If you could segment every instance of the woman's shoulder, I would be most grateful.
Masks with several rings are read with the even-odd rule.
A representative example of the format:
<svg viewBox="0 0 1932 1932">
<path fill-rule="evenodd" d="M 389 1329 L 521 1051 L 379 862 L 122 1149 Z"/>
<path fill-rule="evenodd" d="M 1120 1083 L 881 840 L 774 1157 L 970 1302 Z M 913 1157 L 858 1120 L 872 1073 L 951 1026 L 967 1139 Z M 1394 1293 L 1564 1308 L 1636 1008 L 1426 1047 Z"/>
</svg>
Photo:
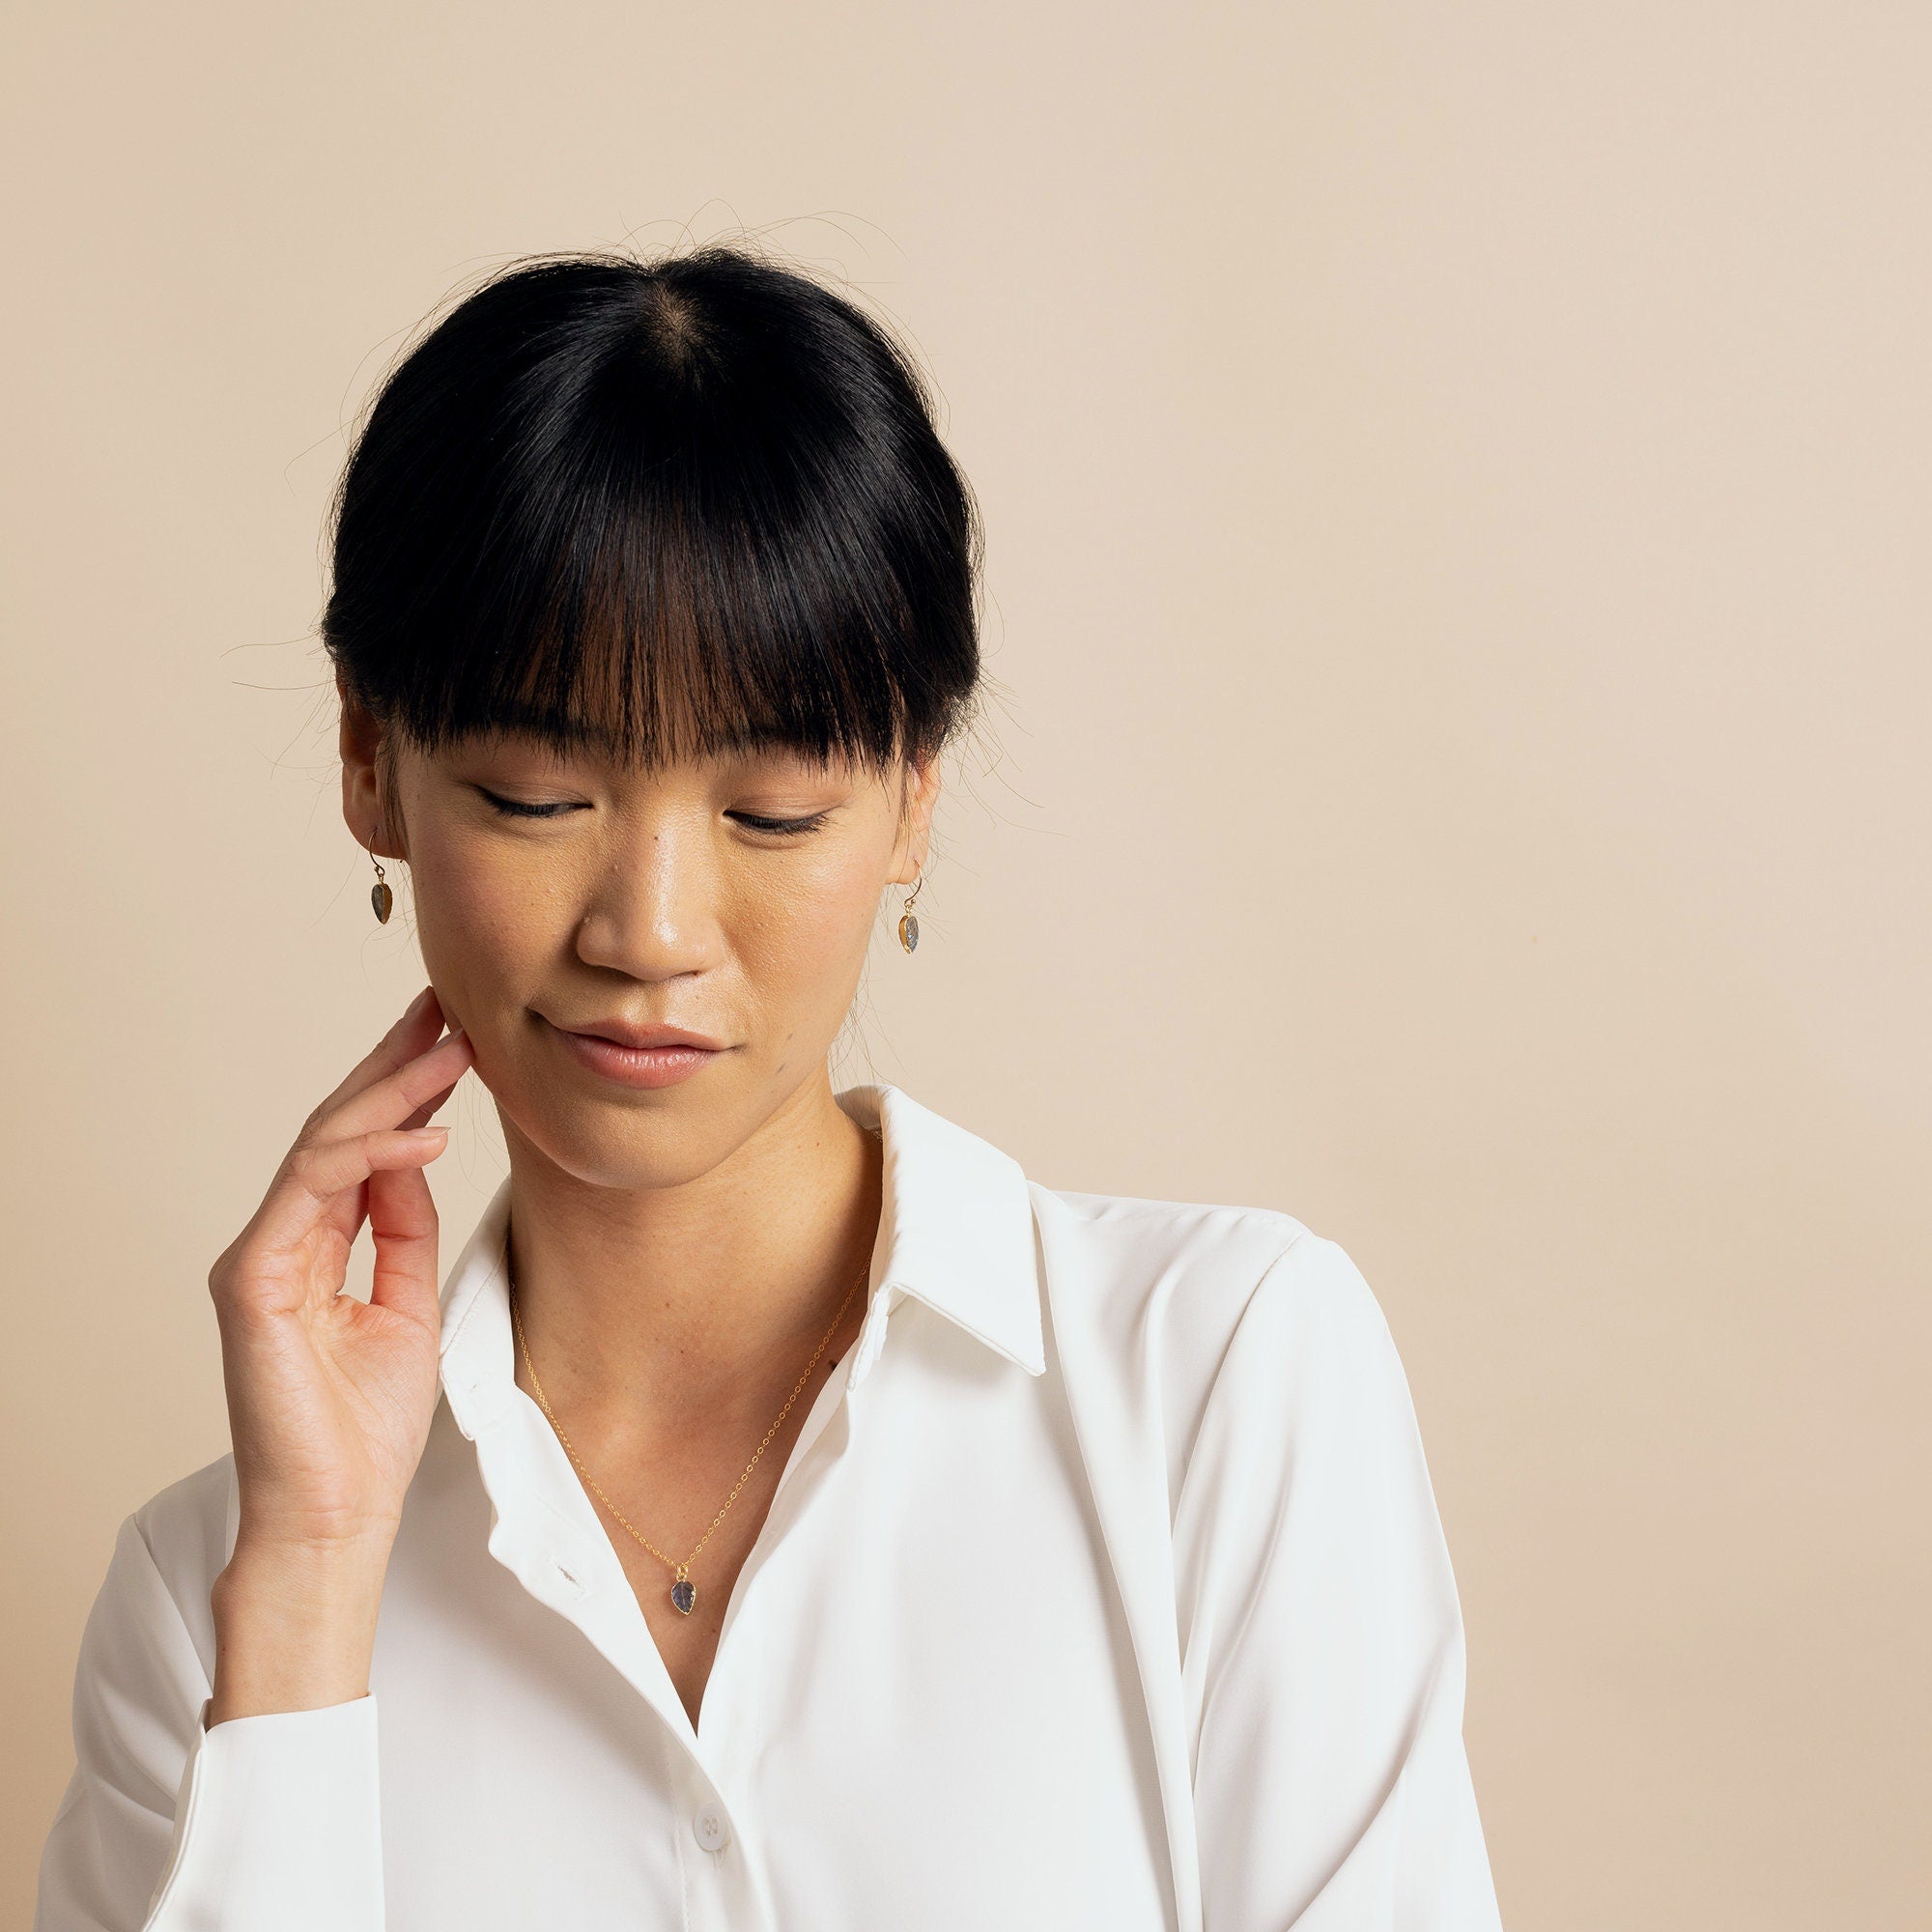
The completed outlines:
<svg viewBox="0 0 1932 1932">
<path fill-rule="evenodd" d="M 1072 1376 L 1100 1375 L 1167 1437 L 1171 1470 L 1178 1476 L 1214 1390 L 1248 1386 L 1251 1363 L 1261 1372 L 1255 1387 L 1274 1391 L 1253 1417 L 1254 1427 L 1278 1441 L 1294 1433 L 1293 1391 L 1320 1388 L 1330 1398 L 1387 1376 L 1394 1350 L 1381 1305 L 1347 1248 L 1288 1212 L 1271 1208 L 1052 1189 L 1033 1187 L 1052 1325 L 1063 1362 Z"/>
<path fill-rule="evenodd" d="M 1382 1324 L 1382 1311 L 1362 1273 L 1342 1244 L 1282 1209 L 1049 1188 L 1031 1184 L 1053 1291 L 1102 1300 L 1116 1317 L 1139 1325 L 1149 1321 L 1181 1316 L 1193 1327 L 1228 1332 L 1260 1294 L 1331 1312 L 1336 1320 Z M 1050 1265 L 1057 1257 L 1062 1264 L 1058 1282 Z"/>
</svg>

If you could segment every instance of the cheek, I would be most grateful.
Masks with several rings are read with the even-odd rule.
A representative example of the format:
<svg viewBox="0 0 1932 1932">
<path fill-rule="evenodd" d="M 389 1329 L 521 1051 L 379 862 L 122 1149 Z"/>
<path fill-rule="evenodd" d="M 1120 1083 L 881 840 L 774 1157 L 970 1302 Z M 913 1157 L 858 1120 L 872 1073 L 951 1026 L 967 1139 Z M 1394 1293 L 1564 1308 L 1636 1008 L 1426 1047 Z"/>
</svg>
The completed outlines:
<svg viewBox="0 0 1932 1932">
<path fill-rule="evenodd" d="M 520 983 L 547 953 L 553 916 L 560 916 L 554 873 L 550 880 L 503 842 L 464 837 L 461 831 L 446 831 L 412 849 L 412 867 L 420 943 L 433 979 L 470 988 Z"/>
<path fill-rule="evenodd" d="M 755 895 L 747 895 L 739 926 L 739 952 L 748 973 L 774 994 L 808 1003 L 817 995 L 830 1005 L 847 1001 L 866 952 L 877 908 L 877 865 L 863 855 L 849 855 L 799 869 L 776 888 L 766 879 Z"/>
</svg>

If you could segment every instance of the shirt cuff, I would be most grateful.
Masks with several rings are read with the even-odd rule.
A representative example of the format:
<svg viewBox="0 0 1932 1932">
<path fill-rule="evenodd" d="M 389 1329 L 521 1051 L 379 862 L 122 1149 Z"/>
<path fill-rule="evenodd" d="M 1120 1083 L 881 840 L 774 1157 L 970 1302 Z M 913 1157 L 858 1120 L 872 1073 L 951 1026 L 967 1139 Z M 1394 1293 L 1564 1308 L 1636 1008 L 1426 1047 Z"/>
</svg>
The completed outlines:
<svg viewBox="0 0 1932 1932">
<path fill-rule="evenodd" d="M 312 1710 L 236 1717 L 210 1728 L 204 1700 L 177 1798 L 173 1839 L 142 1932 L 383 1932 L 384 1913 L 376 1697 L 372 1694 Z"/>
</svg>

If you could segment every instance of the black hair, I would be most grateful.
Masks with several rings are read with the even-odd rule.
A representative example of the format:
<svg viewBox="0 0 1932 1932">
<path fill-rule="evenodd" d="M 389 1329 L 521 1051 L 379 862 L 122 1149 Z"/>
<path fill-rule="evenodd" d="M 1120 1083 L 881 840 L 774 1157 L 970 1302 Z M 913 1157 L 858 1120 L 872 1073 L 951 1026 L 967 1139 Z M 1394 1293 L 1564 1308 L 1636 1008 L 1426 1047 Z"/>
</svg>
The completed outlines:
<svg viewBox="0 0 1932 1932">
<path fill-rule="evenodd" d="M 727 243 L 652 261 L 594 253 L 526 259 L 497 272 L 441 316 L 383 383 L 344 471 L 334 507 L 331 584 L 321 638 L 350 695 L 383 723 L 430 752 L 475 733 L 523 732 L 562 751 L 588 746 L 641 764 L 772 745 L 884 770 L 934 754 L 966 721 L 978 694 L 980 523 L 970 490 L 938 437 L 928 387 L 907 351 L 851 300 L 806 275 Z"/>
</svg>

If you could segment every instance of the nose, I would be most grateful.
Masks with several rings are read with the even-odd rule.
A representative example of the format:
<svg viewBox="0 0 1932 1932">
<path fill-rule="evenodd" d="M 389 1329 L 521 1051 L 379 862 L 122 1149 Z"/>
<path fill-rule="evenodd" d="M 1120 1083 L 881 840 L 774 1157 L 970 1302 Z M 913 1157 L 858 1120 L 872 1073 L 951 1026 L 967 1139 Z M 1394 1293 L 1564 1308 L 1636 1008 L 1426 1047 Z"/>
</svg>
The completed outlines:
<svg viewBox="0 0 1932 1932">
<path fill-rule="evenodd" d="M 717 902 L 722 884 L 717 858 L 706 826 L 685 815 L 654 815 L 649 823 L 612 840 L 601 859 L 574 941 L 582 961 L 642 981 L 655 981 L 706 971 L 720 962 L 724 949 Z"/>
</svg>

